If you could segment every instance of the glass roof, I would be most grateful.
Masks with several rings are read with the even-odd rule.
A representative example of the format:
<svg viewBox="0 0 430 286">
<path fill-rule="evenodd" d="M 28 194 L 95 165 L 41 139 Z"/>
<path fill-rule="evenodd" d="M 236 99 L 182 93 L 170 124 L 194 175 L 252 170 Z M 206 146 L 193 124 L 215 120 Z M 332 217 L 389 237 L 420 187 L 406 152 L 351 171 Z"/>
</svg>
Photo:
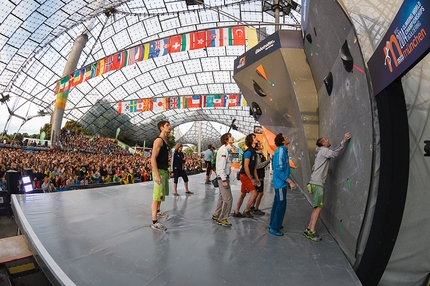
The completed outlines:
<svg viewBox="0 0 430 286">
<path fill-rule="evenodd" d="M 5 2 L 0 12 L 0 18 L 4 19 L 0 25 L 0 91 L 13 119 L 22 118 L 27 119 L 52 113 L 54 109 L 56 82 L 61 78 L 75 41 L 82 33 L 87 33 L 88 39 L 77 65 L 78 69 L 119 51 L 152 41 L 195 31 L 242 25 L 256 28 L 260 39 L 275 32 L 273 13 L 270 9 L 272 1 L 204 0 L 203 4 L 187 5 L 185 1 L 160 0 L 102 1 L 75 0 L 65 3 L 55 0 L 40 1 L 18 0 Z M 154 139 L 158 134 L 156 123 L 162 119 L 168 119 L 174 128 L 186 122 L 206 120 L 217 122 L 229 126 L 232 119 L 236 117 L 239 130 L 245 134 L 252 132 L 254 120 L 249 114 L 249 107 L 188 109 L 144 112 L 136 114 L 120 114 L 116 112 L 118 102 L 155 97 L 218 94 L 239 94 L 240 90 L 233 80 L 233 61 L 247 50 L 247 46 L 226 46 L 184 51 L 146 60 L 91 79 L 71 89 L 65 109 L 63 124 L 68 120 L 76 120 L 94 134 L 114 138 L 116 128 L 121 126 L 121 136 L 140 141 Z M 281 29 L 299 29 L 300 9 L 300 5 L 294 9 L 282 12 L 279 21 Z M 279 1 L 286 7 L 290 1 Z M 9 120 L 3 129 L 8 130 Z"/>
<path fill-rule="evenodd" d="M 184 144 L 192 144 L 198 147 L 199 137 L 200 132 L 200 136 L 201 148 L 202 150 L 206 150 L 208 145 L 210 144 L 216 148 L 221 146 L 220 140 L 221 134 L 220 130 L 217 130 L 210 122 L 206 121 L 202 121 L 198 122 L 194 122 L 188 131 L 184 134 L 180 136 L 175 137 L 176 142 Z"/>
</svg>

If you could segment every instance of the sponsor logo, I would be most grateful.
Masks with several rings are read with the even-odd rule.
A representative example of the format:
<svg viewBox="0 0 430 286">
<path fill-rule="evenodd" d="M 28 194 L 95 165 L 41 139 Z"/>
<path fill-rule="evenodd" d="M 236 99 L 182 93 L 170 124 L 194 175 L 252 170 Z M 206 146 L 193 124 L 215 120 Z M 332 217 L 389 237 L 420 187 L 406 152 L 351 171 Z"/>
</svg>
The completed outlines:
<svg viewBox="0 0 430 286">
<path fill-rule="evenodd" d="M 274 46 L 275 42 L 276 41 L 272 40 L 270 41 L 259 48 L 257 50 L 256 48 L 255 55 L 264 50 L 266 51 L 272 47 Z"/>
<path fill-rule="evenodd" d="M 246 61 L 246 56 L 243 56 L 243 57 L 239 59 L 239 62 L 236 68 L 238 69 L 243 67 L 244 65 L 245 67 Z"/>
<path fill-rule="evenodd" d="M 422 4 L 418 1 L 416 5 L 407 19 L 401 27 L 396 27 L 383 48 L 384 58 L 384 65 L 388 67 L 391 74 L 395 68 L 396 68 L 409 56 L 413 53 L 413 52 L 427 36 L 425 28 L 423 28 L 419 19 L 422 15 L 424 11 Z"/>
</svg>

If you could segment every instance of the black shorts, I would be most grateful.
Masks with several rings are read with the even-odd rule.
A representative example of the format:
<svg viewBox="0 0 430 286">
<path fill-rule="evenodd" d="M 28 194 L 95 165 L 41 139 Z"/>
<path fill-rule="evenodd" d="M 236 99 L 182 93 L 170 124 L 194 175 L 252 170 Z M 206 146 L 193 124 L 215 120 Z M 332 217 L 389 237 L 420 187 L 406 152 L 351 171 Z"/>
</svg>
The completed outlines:
<svg viewBox="0 0 430 286">
<path fill-rule="evenodd" d="M 205 161 L 206 169 L 206 175 L 209 176 L 211 172 L 212 168 L 212 166 L 211 161 Z"/>
<path fill-rule="evenodd" d="M 256 187 L 256 191 L 259 193 L 262 192 L 260 193 L 264 192 L 264 179 L 260 179 L 261 185 L 258 187 Z"/>
<path fill-rule="evenodd" d="M 184 182 L 188 182 L 189 181 L 185 170 L 174 170 L 174 183 L 177 184 L 178 182 L 178 178 L 181 177 L 183 178 Z"/>
</svg>

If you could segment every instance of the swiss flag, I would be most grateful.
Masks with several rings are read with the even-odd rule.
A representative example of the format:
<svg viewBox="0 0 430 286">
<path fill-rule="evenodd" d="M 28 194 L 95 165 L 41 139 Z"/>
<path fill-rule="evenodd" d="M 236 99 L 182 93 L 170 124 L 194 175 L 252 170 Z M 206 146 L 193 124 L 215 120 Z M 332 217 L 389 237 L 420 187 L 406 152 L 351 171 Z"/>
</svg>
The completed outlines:
<svg viewBox="0 0 430 286">
<path fill-rule="evenodd" d="M 168 52 L 171 53 L 179 52 L 181 51 L 182 41 L 182 36 L 180 35 L 176 36 L 174 36 L 169 38 L 168 41 L 169 41 L 168 48 L 169 48 Z"/>
<path fill-rule="evenodd" d="M 206 31 L 199 31 L 201 32 L 197 32 L 191 33 L 191 38 L 192 40 L 190 49 L 193 50 L 205 48 L 207 43 L 206 39 L 207 33 Z"/>
<path fill-rule="evenodd" d="M 233 45 L 245 45 L 246 43 L 245 31 L 245 27 L 243 26 L 239 26 L 241 27 L 234 27 L 232 28 L 233 40 Z"/>
</svg>

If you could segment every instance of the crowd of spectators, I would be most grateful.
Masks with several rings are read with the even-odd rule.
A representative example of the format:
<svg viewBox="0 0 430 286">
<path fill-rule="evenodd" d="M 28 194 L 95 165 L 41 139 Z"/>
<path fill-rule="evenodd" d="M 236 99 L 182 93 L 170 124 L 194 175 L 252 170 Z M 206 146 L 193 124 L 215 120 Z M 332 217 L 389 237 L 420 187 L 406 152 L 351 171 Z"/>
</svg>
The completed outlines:
<svg viewBox="0 0 430 286">
<path fill-rule="evenodd" d="M 31 170 L 34 189 L 41 188 L 45 177 L 49 178 L 56 188 L 61 188 L 79 185 L 109 183 L 113 182 L 125 184 L 152 180 L 152 171 L 149 153 L 133 155 L 118 146 L 114 140 L 105 138 L 95 137 L 90 138 L 71 132 L 64 132 L 61 137 L 61 146 L 44 150 L 28 148 L 22 144 L 17 144 L 13 147 L 5 145 L 0 145 L 0 170 L 2 187 L 5 188 L 6 171 L 11 170 L 19 171 L 24 176 L 24 170 Z M 201 172 L 201 157 L 195 154 L 186 154 L 186 169 L 189 174 Z"/>
</svg>

